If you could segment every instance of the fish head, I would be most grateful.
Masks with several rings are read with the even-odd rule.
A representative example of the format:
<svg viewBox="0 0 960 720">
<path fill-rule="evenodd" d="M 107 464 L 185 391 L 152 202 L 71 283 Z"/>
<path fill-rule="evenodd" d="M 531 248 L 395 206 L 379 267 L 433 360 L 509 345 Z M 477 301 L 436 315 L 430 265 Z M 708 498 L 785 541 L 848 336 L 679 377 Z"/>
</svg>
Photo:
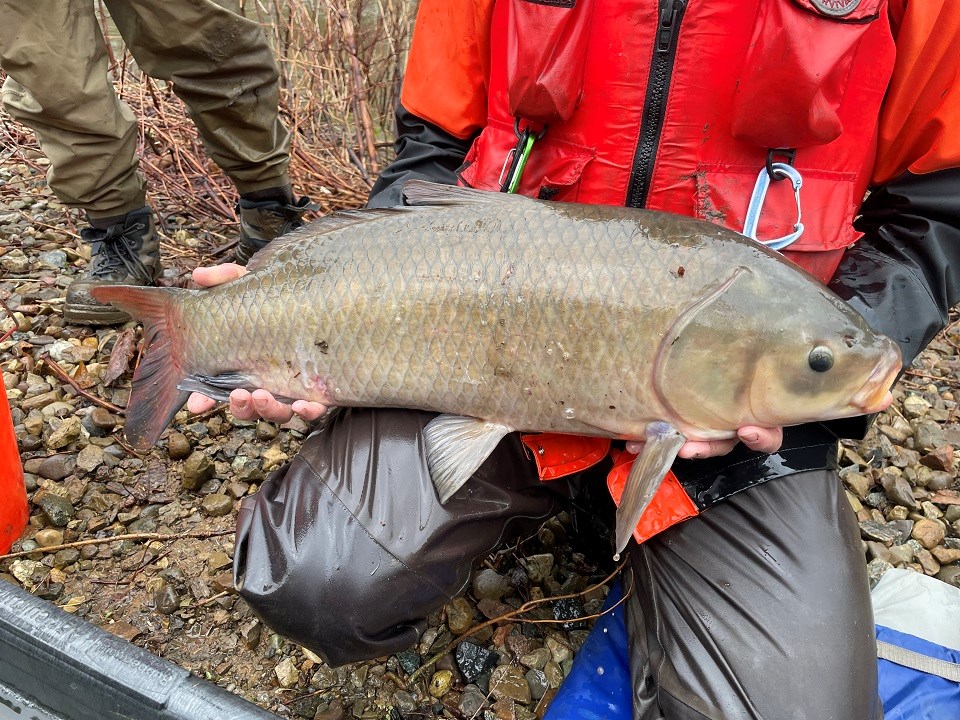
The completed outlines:
<svg viewBox="0 0 960 720">
<path fill-rule="evenodd" d="M 888 392 L 902 367 L 899 347 L 888 338 L 873 331 L 856 311 L 811 277 L 795 272 L 768 276 L 738 267 L 725 282 L 694 302 L 677 320 L 662 342 L 654 370 L 656 390 L 660 398 L 691 437 L 699 430 L 727 431 L 748 425 L 775 427 L 879 412 L 889 404 Z"/>
</svg>

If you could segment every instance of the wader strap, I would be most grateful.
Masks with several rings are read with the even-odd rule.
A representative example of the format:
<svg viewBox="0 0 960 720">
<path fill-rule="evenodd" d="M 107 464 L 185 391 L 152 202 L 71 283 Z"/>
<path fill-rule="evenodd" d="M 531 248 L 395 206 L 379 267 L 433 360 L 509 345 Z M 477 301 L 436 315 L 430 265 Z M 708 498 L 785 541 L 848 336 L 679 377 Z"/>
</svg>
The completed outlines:
<svg viewBox="0 0 960 720">
<path fill-rule="evenodd" d="M 960 683 L 960 664 L 950 662 L 905 649 L 895 645 L 881 641 L 877 641 L 877 652 L 878 658 L 884 659 L 901 666 L 939 677 L 952 682 Z"/>
</svg>

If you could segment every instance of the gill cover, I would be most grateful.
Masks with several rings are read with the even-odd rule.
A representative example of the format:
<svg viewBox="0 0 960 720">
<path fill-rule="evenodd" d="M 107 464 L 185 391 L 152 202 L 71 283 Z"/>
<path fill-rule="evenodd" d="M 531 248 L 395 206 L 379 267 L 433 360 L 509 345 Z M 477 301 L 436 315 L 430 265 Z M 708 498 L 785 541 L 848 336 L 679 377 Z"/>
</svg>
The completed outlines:
<svg viewBox="0 0 960 720">
<path fill-rule="evenodd" d="M 751 349 L 757 340 L 756 314 L 764 312 L 760 283 L 755 273 L 744 267 L 738 267 L 723 283 L 680 315 L 661 342 L 654 369 L 654 385 L 660 398 L 673 412 L 682 427 L 693 427 L 703 431 L 729 431 L 741 426 L 749 416 L 750 385 L 757 359 Z"/>
</svg>

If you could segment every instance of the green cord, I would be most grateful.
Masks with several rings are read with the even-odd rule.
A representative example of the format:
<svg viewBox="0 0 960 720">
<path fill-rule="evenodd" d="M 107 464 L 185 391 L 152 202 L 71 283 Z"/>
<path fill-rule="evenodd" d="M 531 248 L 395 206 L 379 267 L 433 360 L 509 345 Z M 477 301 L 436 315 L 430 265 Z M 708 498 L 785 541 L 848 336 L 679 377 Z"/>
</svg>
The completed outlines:
<svg viewBox="0 0 960 720">
<path fill-rule="evenodd" d="M 508 189 L 508 193 L 515 193 L 533 145 L 536 139 L 535 135 L 531 133 L 528 136 L 518 164 L 516 170 L 511 179 Z"/>
</svg>

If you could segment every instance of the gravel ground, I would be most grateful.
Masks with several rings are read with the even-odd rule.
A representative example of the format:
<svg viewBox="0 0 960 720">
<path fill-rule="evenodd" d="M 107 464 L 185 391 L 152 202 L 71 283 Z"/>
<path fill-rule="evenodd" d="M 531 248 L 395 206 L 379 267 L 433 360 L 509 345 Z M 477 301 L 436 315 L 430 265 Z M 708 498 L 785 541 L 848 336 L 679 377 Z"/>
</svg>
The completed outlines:
<svg viewBox="0 0 960 720">
<path fill-rule="evenodd" d="M 280 715 L 308 718 L 533 718 L 541 715 L 587 633 L 588 623 L 531 624 L 508 620 L 490 624 L 452 652 L 442 653 L 454 637 L 487 619 L 498 617 L 531 600 L 548 598 L 523 618 L 563 620 L 597 613 L 605 595 L 607 568 L 570 545 L 570 518 L 562 514 L 550 520 L 537 535 L 489 556 L 474 578 L 470 593 L 433 616 L 419 645 L 407 653 L 337 669 L 268 631 L 233 592 L 231 577 L 232 536 L 238 499 L 254 492 L 265 475 L 295 453 L 308 428 L 298 420 L 282 426 L 234 421 L 220 409 L 199 417 L 182 412 L 154 450 L 141 456 L 124 447 L 120 426 L 138 339 L 136 327 L 84 328 L 65 326 L 60 315 L 64 289 L 90 258 L 76 233 L 78 218 L 65 212 L 45 190 L 40 157 L 27 164 L 6 163 L 0 171 L 0 297 L 14 314 L 1 329 L 17 328 L 0 347 L 0 366 L 13 414 L 32 507 L 28 530 L 13 550 L 27 553 L 0 561 L 1 577 Z M 907 567 L 960 586 L 960 495 L 954 462 L 960 439 L 955 391 L 960 384 L 960 330 L 949 328 L 921 357 L 895 391 L 896 400 L 864 441 L 843 448 L 839 467 L 860 523 L 865 560 L 874 581 L 889 567 Z M 169 265 L 164 283 L 185 284 L 189 267 L 205 260 L 214 238 L 190 218 L 177 218 L 177 229 L 163 248 Z M 410 674 L 439 654 L 439 659 L 408 685 Z M 98 541 L 81 547 L 56 548 L 85 538 Z M 561 602 L 550 597 L 579 594 Z M 110 540 L 131 533 L 140 537 Z"/>
</svg>

